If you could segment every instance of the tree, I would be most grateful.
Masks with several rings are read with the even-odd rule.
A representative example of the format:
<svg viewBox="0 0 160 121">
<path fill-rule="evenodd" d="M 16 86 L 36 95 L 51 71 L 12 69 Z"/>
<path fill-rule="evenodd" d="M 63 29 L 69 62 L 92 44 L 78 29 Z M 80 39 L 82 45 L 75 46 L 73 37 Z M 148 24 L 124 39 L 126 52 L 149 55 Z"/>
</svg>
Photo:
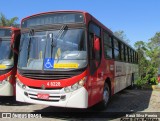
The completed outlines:
<svg viewBox="0 0 160 121">
<path fill-rule="evenodd" d="M 154 77 L 158 78 L 157 77 L 158 73 L 158 69 L 160 66 L 160 32 L 158 32 L 149 40 L 148 45 L 148 51 L 146 53 L 147 55 L 150 59 L 150 63 L 152 66 L 151 70 L 149 67 L 149 71 L 154 70 L 152 72 Z"/>
<path fill-rule="evenodd" d="M 18 24 L 17 23 L 18 17 L 14 17 L 10 19 L 7 19 L 4 14 L 0 13 L 0 26 L 16 26 L 17 28 Z"/>
<path fill-rule="evenodd" d="M 160 32 L 159 32 L 155 34 L 154 37 L 151 38 L 148 43 L 142 42 L 144 41 L 139 41 L 135 43 L 135 47 L 138 53 L 139 65 L 139 71 L 140 79 L 137 81 L 141 84 L 149 83 L 152 84 L 157 84 L 157 80 L 158 68 L 160 65 Z"/>
<path fill-rule="evenodd" d="M 148 67 L 149 63 L 149 62 L 146 58 L 147 45 L 148 44 L 142 41 L 137 41 L 134 46 L 135 46 L 136 50 L 138 54 L 138 60 L 139 64 L 138 62 L 139 66 L 139 75 L 141 79 L 146 75 L 146 68 Z"/>
<path fill-rule="evenodd" d="M 114 34 L 115 35 L 127 43 L 131 42 L 130 41 L 127 37 L 124 31 L 122 30 L 118 30 L 120 31 L 115 31 Z"/>
</svg>

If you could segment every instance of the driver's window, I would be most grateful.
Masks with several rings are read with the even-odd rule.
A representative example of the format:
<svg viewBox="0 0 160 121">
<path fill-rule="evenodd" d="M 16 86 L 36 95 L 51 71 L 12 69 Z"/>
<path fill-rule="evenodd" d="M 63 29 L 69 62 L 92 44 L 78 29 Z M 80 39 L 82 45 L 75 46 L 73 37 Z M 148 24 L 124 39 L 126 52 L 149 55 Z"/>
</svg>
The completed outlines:
<svg viewBox="0 0 160 121">
<path fill-rule="evenodd" d="M 94 59 L 99 60 L 100 60 L 101 55 L 101 51 L 95 52 L 94 49 L 94 42 L 95 36 L 97 39 L 98 37 L 100 41 L 101 39 L 100 27 L 97 27 L 99 26 L 91 22 L 89 26 L 89 38 L 90 52 L 90 57 L 92 60 L 96 60 Z"/>
<path fill-rule="evenodd" d="M 89 24 L 89 42 L 88 40 L 89 45 L 89 49 L 90 65 L 90 72 L 92 76 L 96 71 L 97 70 L 100 63 L 101 58 L 101 33 L 100 28 L 99 26 L 92 22 Z M 98 37 L 100 47 L 99 47 L 100 49 L 98 50 L 96 50 L 94 44 L 96 43 L 94 42 Z"/>
</svg>

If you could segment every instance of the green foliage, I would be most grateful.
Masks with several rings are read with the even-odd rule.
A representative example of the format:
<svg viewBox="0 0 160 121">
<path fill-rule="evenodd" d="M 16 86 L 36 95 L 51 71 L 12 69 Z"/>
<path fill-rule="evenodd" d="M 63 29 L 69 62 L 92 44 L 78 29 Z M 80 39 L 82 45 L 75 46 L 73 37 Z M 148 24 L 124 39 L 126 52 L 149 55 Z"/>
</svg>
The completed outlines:
<svg viewBox="0 0 160 121">
<path fill-rule="evenodd" d="M 159 84 L 158 83 L 157 77 L 152 77 L 150 80 L 150 84 L 155 85 Z"/>
<path fill-rule="evenodd" d="M 158 84 L 157 76 L 158 74 L 158 68 L 160 64 L 160 32 L 159 32 L 155 34 L 155 36 L 150 39 L 148 43 L 142 42 L 144 41 L 139 41 L 135 43 L 135 47 L 138 53 L 139 57 L 138 56 L 139 62 L 139 74 L 140 78 L 136 81 L 136 84 L 139 86 L 141 86 L 145 84 L 149 84 L 153 85 Z"/>
<path fill-rule="evenodd" d="M 0 13 L 0 26 L 13 26 L 17 27 L 19 25 L 17 23 L 18 17 L 14 17 L 10 19 L 7 19 L 4 14 Z"/>
<path fill-rule="evenodd" d="M 138 87 L 142 87 L 141 86 L 146 84 L 147 80 L 145 79 L 143 79 L 139 77 L 135 82 L 135 83 Z"/>
</svg>

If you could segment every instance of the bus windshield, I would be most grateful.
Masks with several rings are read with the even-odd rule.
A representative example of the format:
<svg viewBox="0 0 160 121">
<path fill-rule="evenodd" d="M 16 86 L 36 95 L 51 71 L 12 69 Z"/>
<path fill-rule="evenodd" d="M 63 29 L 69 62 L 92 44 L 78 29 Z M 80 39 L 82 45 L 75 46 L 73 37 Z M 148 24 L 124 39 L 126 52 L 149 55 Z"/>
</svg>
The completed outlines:
<svg viewBox="0 0 160 121">
<path fill-rule="evenodd" d="M 22 33 L 21 37 L 20 48 L 20 54 L 18 63 L 18 67 L 19 69 L 28 70 L 46 70 L 50 71 L 54 70 L 75 69 L 83 68 L 86 66 L 87 62 L 87 58 L 85 33 L 84 29 L 66 29 L 66 30 L 62 28 L 63 29 L 58 30 L 44 31 L 37 32 L 33 30 L 32 35 L 31 32 Z"/>
<path fill-rule="evenodd" d="M 10 38 L 0 38 L 0 70 L 9 68 L 13 67 L 13 53 L 10 47 Z"/>
</svg>

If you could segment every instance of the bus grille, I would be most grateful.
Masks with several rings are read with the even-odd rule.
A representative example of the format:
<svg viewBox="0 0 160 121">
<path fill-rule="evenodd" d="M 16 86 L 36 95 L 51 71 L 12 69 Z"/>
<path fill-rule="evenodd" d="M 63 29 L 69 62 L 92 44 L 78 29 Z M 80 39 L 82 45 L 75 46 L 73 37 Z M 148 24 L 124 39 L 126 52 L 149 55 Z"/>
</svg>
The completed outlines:
<svg viewBox="0 0 160 121">
<path fill-rule="evenodd" d="M 30 92 L 29 91 L 28 96 L 29 98 L 34 100 L 41 101 L 55 102 L 59 102 L 61 98 L 60 94 L 49 94 L 49 99 L 40 99 L 38 98 L 38 94 L 35 94 L 34 92 L 34 94 Z"/>
<path fill-rule="evenodd" d="M 72 72 L 59 72 L 53 73 L 55 72 L 50 73 L 52 72 L 48 73 L 40 73 L 42 72 L 38 73 L 32 73 L 26 72 L 28 73 L 24 72 L 26 73 L 21 73 L 22 75 L 28 78 L 34 79 L 45 80 L 58 80 L 70 78 L 79 74 L 83 72 L 79 71 L 76 71 L 78 72 L 74 71 Z"/>
<path fill-rule="evenodd" d="M 7 73 L 12 69 L 7 69 L 9 70 L 0 70 L 0 75 L 2 75 Z"/>
<path fill-rule="evenodd" d="M 30 98 L 35 100 L 44 101 L 57 102 L 60 100 L 60 96 L 49 96 L 49 99 L 48 100 L 44 99 L 39 99 L 38 100 L 37 95 L 33 94 L 29 94 L 29 96 Z"/>
<path fill-rule="evenodd" d="M 42 90 L 61 90 L 62 88 L 63 87 L 59 88 L 46 88 Z M 40 89 L 41 90 L 43 88 L 39 87 L 28 86 L 29 88 L 34 89 Z"/>
<path fill-rule="evenodd" d="M 35 98 L 30 98 L 32 99 L 40 101 L 44 101 L 53 102 L 59 102 L 59 100 L 48 100 Z"/>
</svg>

